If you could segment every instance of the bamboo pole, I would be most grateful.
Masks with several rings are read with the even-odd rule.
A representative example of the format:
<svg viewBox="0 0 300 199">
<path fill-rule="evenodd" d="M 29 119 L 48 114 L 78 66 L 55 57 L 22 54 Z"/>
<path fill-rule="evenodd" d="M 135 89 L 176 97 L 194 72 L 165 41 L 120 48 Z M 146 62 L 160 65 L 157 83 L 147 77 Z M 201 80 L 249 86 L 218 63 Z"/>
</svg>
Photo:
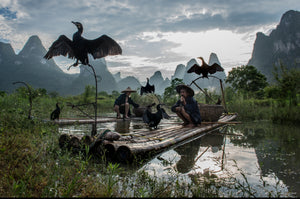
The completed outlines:
<svg viewBox="0 0 300 199">
<path fill-rule="evenodd" d="M 80 138 L 79 138 L 75 136 L 71 136 L 71 138 L 69 144 L 70 148 L 77 149 L 81 148 Z"/>
<path fill-rule="evenodd" d="M 178 136 L 176 135 L 181 133 L 183 132 L 179 130 L 183 127 L 179 127 L 181 128 L 172 129 L 168 131 L 161 133 L 159 133 L 155 135 L 141 136 L 137 136 L 137 139 L 135 139 L 133 138 L 134 141 L 140 143 L 144 141 L 151 140 L 151 141 L 156 140 L 162 141 L 169 138 L 170 137 Z M 140 140 L 139 137 L 143 138 L 145 138 Z"/>
<path fill-rule="evenodd" d="M 229 122 L 225 122 L 217 121 L 215 122 L 201 122 L 201 126 L 203 124 L 240 124 L 243 123 L 239 121 Z M 172 122 L 168 123 L 163 123 L 166 124 L 181 124 L 176 122 L 175 122 Z"/>
<path fill-rule="evenodd" d="M 59 144 L 60 148 L 68 148 L 69 143 L 71 138 L 70 139 L 70 135 L 66 134 L 62 134 L 59 138 Z"/>
<path fill-rule="evenodd" d="M 150 130 L 138 132 L 127 134 L 124 135 L 136 136 L 134 135 L 140 135 L 144 136 L 147 135 L 151 135 L 160 134 L 162 131 L 159 129 L 155 129 L 157 130 L 149 131 Z M 163 131 L 173 130 L 174 129 L 178 128 L 177 126 L 175 127 L 169 127 L 164 129 Z"/>
<path fill-rule="evenodd" d="M 148 138 L 150 137 L 154 137 L 161 136 L 167 134 L 171 133 L 169 132 L 173 132 L 173 131 L 178 129 L 179 128 L 183 128 L 181 127 L 175 126 L 177 127 L 169 128 L 167 130 L 159 131 L 161 130 L 156 130 L 156 131 L 152 133 L 144 134 L 144 137 Z"/>
</svg>

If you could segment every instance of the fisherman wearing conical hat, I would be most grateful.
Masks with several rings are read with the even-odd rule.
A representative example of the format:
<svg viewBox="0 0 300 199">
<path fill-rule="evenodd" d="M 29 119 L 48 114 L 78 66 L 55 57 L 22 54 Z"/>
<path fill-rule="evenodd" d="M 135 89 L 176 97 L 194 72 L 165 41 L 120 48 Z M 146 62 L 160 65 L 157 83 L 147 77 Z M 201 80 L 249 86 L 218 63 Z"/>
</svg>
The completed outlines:
<svg viewBox="0 0 300 199">
<path fill-rule="evenodd" d="M 197 101 L 193 98 L 194 94 L 194 92 L 192 88 L 186 85 L 182 84 L 183 85 L 178 85 L 176 88 L 177 93 L 180 95 L 180 99 L 176 102 L 176 104 L 172 106 L 171 110 L 177 114 L 183 121 L 184 123 L 182 124 L 183 126 L 194 127 L 201 123 L 201 118 L 199 109 Z"/>
<path fill-rule="evenodd" d="M 115 100 L 114 106 L 114 110 L 117 114 L 117 119 L 119 119 L 121 118 L 120 114 L 123 114 L 123 118 L 126 119 L 128 119 L 131 114 L 130 109 L 130 104 L 137 108 L 139 107 L 139 104 L 134 103 L 130 97 L 131 93 L 135 92 L 137 91 L 133 90 L 129 87 L 127 89 L 123 90 L 121 95 Z"/>
</svg>

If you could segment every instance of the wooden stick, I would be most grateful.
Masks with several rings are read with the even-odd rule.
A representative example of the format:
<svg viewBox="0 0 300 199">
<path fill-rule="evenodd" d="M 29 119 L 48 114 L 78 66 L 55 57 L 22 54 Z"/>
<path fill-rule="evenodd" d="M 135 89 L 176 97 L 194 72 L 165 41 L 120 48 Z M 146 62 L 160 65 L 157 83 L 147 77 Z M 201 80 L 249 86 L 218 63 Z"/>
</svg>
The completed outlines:
<svg viewBox="0 0 300 199">
<path fill-rule="evenodd" d="M 243 123 L 239 121 L 231 122 L 227 122 L 218 121 L 214 122 L 201 122 L 201 124 L 240 124 Z M 182 124 L 179 122 L 171 122 L 169 123 L 162 123 L 165 124 Z"/>
<path fill-rule="evenodd" d="M 204 124 L 240 124 L 243 123 L 239 121 L 231 122 L 224 122 L 218 121 L 220 122 L 201 122 Z"/>
<path fill-rule="evenodd" d="M 211 146 L 208 146 L 195 160 L 195 162 L 208 150 Z"/>
</svg>

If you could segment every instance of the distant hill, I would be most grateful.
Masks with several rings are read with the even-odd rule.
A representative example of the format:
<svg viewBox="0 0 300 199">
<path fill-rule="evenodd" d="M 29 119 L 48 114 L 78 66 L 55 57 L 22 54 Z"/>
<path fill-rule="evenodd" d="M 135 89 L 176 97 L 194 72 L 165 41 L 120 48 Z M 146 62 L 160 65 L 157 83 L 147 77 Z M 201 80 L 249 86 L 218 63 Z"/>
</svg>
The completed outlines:
<svg viewBox="0 0 300 199">
<path fill-rule="evenodd" d="M 119 82 L 121 79 L 121 74 L 122 73 L 118 72 L 114 74 L 113 73 L 113 77 L 114 77 L 116 82 Z"/>
<path fill-rule="evenodd" d="M 86 85 L 95 85 L 94 77 L 91 69 L 87 66 L 80 66 L 81 69 L 79 74 L 74 75 L 65 73 L 57 66 L 53 59 L 47 60 L 42 57 L 46 54 L 46 50 L 43 46 L 38 36 L 35 35 L 30 37 L 19 54 L 16 54 L 10 44 L 0 42 L 0 90 L 11 92 L 18 87 L 12 84 L 15 81 L 24 81 L 36 88 L 45 88 L 48 92 L 55 91 L 62 95 L 74 95 L 82 93 Z M 110 72 L 107 69 L 105 59 L 91 60 L 90 63 L 94 66 L 97 75 L 101 76 L 98 81 L 98 91 L 105 91 L 110 92 L 117 89 L 117 84 Z"/>
<path fill-rule="evenodd" d="M 117 84 L 112 74 L 108 71 L 105 59 L 103 58 L 95 60 L 92 58 L 90 58 L 90 63 L 94 68 L 97 76 L 98 86 L 98 92 L 103 91 L 110 93 L 115 90 L 118 90 Z M 88 66 L 82 65 L 80 65 L 80 72 L 79 76 L 72 81 L 71 88 L 73 90 L 74 94 L 82 93 L 84 90 L 86 85 L 95 85 L 95 81 L 92 69 Z"/>
<path fill-rule="evenodd" d="M 268 81 L 274 81 L 272 71 L 273 73 L 274 65 L 279 66 L 280 61 L 289 68 L 297 67 L 298 69 L 300 66 L 300 12 L 291 10 L 283 14 L 279 24 L 276 29 L 271 32 L 269 36 L 266 35 L 260 32 L 256 33 L 256 39 L 255 41 L 251 59 L 249 60 L 248 65 L 253 65 L 267 77 Z"/>
<path fill-rule="evenodd" d="M 155 87 L 155 93 L 161 95 L 163 94 L 166 87 L 170 86 L 170 80 L 168 78 L 164 79 L 161 72 L 160 71 L 156 71 L 149 79 L 149 83 L 150 85 L 154 85 Z M 143 86 L 145 86 L 144 84 Z"/>
<path fill-rule="evenodd" d="M 119 93 L 120 92 L 123 90 L 124 90 L 128 87 L 129 87 L 134 90 L 136 90 L 140 89 L 141 85 L 140 83 L 135 77 L 131 76 L 128 76 L 124 78 L 119 81 L 118 81 L 117 85 Z"/>
<path fill-rule="evenodd" d="M 16 55 L 11 45 L 7 43 L 0 42 L 0 90 L 11 92 L 21 85 L 13 85 L 13 81 L 23 81 L 28 83 L 35 88 L 44 88 L 49 92 L 55 91 L 64 96 L 67 95 L 75 95 L 83 93 L 86 85 L 95 85 L 95 79 L 91 68 L 83 65 L 77 66 L 81 69 L 79 74 L 68 74 L 63 72 L 53 59 L 47 60 L 42 57 L 46 54 L 46 50 L 43 46 L 38 36 L 35 35 L 30 37 L 19 54 Z M 120 92 L 129 86 L 133 89 L 137 90 L 146 85 L 146 77 L 144 82 L 141 84 L 137 78 L 132 76 L 121 78 L 121 73 L 119 72 L 113 75 L 108 71 L 106 62 L 104 58 L 95 60 L 90 56 L 90 63 L 95 69 L 97 75 L 98 91 L 105 91 L 109 93 L 115 90 Z M 161 95 L 163 94 L 166 87 L 170 86 L 171 80 L 167 78 L 163 78 L 161 71 L 155 71 L 153 75 L 149 78 L 149 82 L 155 86 L 155 93 Z M 171 79 L 178 78 L 183 79 L 186 84 L 190 84 L 190 82 L 199 76 L 195 74 L 187 74 L 186 72 L 196 60 L 195 59 L 191 59 L 186 66 L 182 64 L 178 65 Z M 204 80 L 199 82 L 202 88 L 213 86 L 220 86 L 217 84 L 208 82 L 214 80 Z M 210 57 L 209 63 L 213 62 L 212 60 L 219 62 L 217 57 L 218 56 L 212 53 Z M 225 73 L 221 75 L 225 77 Z"/>
<path fill-rule="evenodd" d="M 12 84 L 15 81 L 24 81 L 37 88 L 45 88 L 49 91 L 56 91 L 62 94 L 66 91 L 65 87 L 70 88 L 70 83 L 74 76 L 66 74 L 55 64 L 53 60 L 46 61 L 46 60 L 42 58 L 46 50 L 42 45 L 40 39 L 36 36 L 31 36 L 23 48 L 18 55 L 16 55 L 10 44 L 0 42 L 0 89 L 10 92 L 16 88 L 16 86 Z M 65 85 L 63 87 L 60 85 Z"/>
</svg>

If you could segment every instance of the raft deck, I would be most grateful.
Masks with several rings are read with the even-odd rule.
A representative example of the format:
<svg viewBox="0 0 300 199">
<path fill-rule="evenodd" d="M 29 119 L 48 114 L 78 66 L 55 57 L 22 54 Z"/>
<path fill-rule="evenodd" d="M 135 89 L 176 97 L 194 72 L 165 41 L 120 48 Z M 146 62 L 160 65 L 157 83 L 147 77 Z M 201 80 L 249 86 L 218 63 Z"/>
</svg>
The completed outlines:
<svg viewBox="0 0 300 199">
<path fill-rule="evenodd" d="M 123 162 L 130 161 L 137 156 L 143 155 L 149 152 L 158 152 L 166 148 L 174 145 L 190 138 L 200 135 L 229 123 L 237 117 L 238 114 L 222 115 L 218 121 L 219 122 L 203 122 L 200 126 L 191 128 L 182 126 L 177 124 L 175 126 L 163 129 L 150 130 L 132 133 L 123 135 L 116 141 L 101 140 L 101 144 L 95 144 L 97 141 L 94 141 L 94 146 L 99 148 L 95 150 L 99 152 L 104 149 L 106 150 L 106 154 L 110 156 L 110 158 L 115 158 L 119 161 Z"/>
</svg>

